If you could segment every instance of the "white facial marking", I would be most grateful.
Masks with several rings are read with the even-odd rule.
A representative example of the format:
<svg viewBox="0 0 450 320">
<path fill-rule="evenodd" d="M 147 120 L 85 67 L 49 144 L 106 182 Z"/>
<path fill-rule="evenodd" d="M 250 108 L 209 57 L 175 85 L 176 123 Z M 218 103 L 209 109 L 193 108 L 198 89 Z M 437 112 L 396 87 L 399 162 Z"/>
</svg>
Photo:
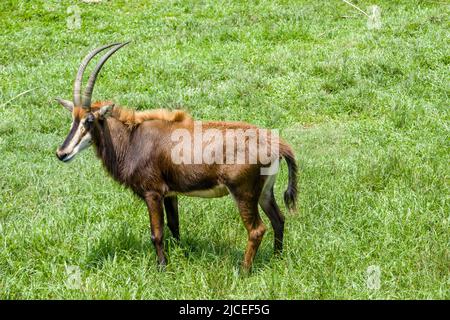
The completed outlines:
<svg viewBox="0 0 450 320">
<path fill-rule="evenodd" d="M 91 134 L 86 131 L 84 124 L 87 119 L 82 119 L 79 124 L 76 132 L 72 138 L 70 142 L 64 150 L 67 155 L 63 161 L 66 162 L 70 161 L 76 154 L 90 146 L 92 139 Z M 72 125 L 73 128 L 73 122 Z"/>
<path fill-rule="evenodd" d="M 90 133 L 86 133 L 78 144 L 74 147 L 72 151 L 65 159 L 65 161 L 68 161 L 72 159 L 76 154 L 90 146 L 92 140 L 91 135 Z"/>
</svg>

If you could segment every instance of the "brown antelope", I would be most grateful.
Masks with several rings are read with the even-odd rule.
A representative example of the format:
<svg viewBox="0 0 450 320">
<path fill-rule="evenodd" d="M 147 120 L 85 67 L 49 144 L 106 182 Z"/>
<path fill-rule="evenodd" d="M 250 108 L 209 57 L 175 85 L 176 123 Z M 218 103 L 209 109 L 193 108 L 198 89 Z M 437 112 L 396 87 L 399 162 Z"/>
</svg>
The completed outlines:
<svg viewBox="0 0 450 320">
<path fill-rule="evenodd" d="M 289 209 L 294 210 L 297 193 L 297 168 L 293 152 L 287 144 L 271 135 L 265 139 L 260 139 L 258 147 L 263 146 L 271 149 L 267 156 L 270 161 L 262 161 L 260 155 L 251 163 L 232 161 L 203 161 L 192 163 L 174 161 L 174 145 L 180 132 L 194 135 L 197 127 L 201 126 L 201 134 L 211 130 L 216 133 L 227 135 L 234 130 L 251 131 L 257 135 L 263 130 L 244 122 L 196 122 L 184 111 L 153 110 L 140 112 L 116 106 L 109 102 L 99 102 L 91 104 L 91 98 L 96 80 L 100 70 L 107 59 L 127 43 L 115 43 L 95 49 L 84 58 L 78 70 L 74 85 L 73 102 L 57 98 L 58 102 L 72 113 L 72 122 L 70 131 L 66 139 L 56 152 L 58 159 L 67 163 L 78 153 L 92 144 L 106 169 L 114 179 L 130 188 L 147 203 L 151 228 L 151 238 L 156 250 L 159 266 L 165 266 L 166 260 L 163 244 L 164 208 L 166 213 L 168 227 L 175 238 L 179 239 L 178 195 L 205 197 L 220 197 L 231 193 L 236 203 L 248 234 L 248 240 L 243 263 L 244 270 L 249 270 L 266 229 L 258 212 L 258 203 L 269 219 L 274 231 L 274 249 L 276 254 L 282 251 L 284 224 L 285 219 L 275 200 L 273 188 L 277 172 L 262 174 L 262 169 L 269 169 L 282 158 L 286 160 L 288 167 L 288 187 L 284 194 L 284 202 Z M 250 145 L 252 134 L 244 136 L 241 144 L 227 143 L 220 139 L 212 139 L 200 142 L 200 148 L 205 147 L 214 150 L 214 154 L 219 154 L 227 148 L 226 153 L 232 158 L 244 149 L 249 157 L 253 151 Z M 84 95 L 80 94 L 82 77 L 88 63 L 97 54 L 107 48 L 111 48 L 99 61 L 89 78 Z M 183 157 L 190 156 L 184 151 Z M 192 146 L 190 141 L 187 146 Z"/>
</svg>

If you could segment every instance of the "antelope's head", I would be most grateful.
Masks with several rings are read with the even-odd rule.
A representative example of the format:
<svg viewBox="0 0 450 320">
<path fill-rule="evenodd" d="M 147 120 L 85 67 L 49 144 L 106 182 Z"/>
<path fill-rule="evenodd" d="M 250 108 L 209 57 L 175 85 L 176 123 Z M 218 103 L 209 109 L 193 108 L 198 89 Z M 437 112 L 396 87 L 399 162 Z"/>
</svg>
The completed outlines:
<svg viewBox="0 0 450 320">
<path fill-rule="evenodd" d="M 90 146 L 92 142 L 92 130 L 96 121 L 103 119 L 110 113 L 114 105 L 108 104 L 94 110 L 91 107 L 91 99 L 96 79 L 103 65 L 109 57 L 122 47 L 130 42 L 124 43 L 116 43 L 108 45 L 95 49 L 84 58 L 78 70 L 74 84 L 73 101 L 66 100 L 58 98 L 56 100 L 64 107 L 72 113 L 72 124 L 68 135 L 61 146 L 57 148 L 56 155 L 60 161 L 66 162 L 70 161 L 76 154 Z M 99 61 L 89 78 L 85 93 L 81 97 L 81 83 L 83 75 L 88 63 L 95 55 L 104 50 L 112 47 Z"/>
</svg>

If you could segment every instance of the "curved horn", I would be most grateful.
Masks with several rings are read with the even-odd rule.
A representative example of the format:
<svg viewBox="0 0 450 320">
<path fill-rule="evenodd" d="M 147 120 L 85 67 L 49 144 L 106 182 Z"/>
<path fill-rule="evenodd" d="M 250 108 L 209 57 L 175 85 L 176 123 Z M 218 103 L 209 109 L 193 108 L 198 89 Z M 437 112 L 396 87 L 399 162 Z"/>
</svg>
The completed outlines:
<svg viewBox="0 0 450 320">
<path fill-rule="evenodd" d="M 84 72 L 89 62 L 95 55 L 104 50 L 110 47 L 120 44 L 121 43 L 115 43 L 107 45 L 98 48 L 89 53 L 83 60 L 80 65 L 75 79 L 73 95 L 74 95 L 73 100 L 75 106 L 80 106 L 81 104 L 81 83 L 83 75 Z"/>
<path fill-rule="evenodd" d="M 83 96 L 83 102 L 82 107 L 85 108 L 90 109 L 92 93 L 94 88 L 95 82 L 100 71 L 103 65 L 111 55 L 112 55 L 118 50 L 130 42 L 130 41 L 126 42 L 118 45 L 106 53 L 100 60 L 91 74 L 88 80 L 87 86 Z"/>
</svg>

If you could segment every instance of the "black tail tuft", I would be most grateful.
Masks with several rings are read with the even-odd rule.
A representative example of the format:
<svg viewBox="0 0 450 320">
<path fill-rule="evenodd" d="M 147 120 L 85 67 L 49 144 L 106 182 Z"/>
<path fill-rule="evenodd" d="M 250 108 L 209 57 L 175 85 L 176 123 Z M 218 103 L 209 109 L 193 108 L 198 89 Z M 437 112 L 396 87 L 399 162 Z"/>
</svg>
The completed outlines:
<svg viewBox="0 0 450 320">
<path fill-rule="evenodd" d="M 284 201 L 287 208 L 292 212 L 296 211 L 297 191 L 297 170 L 298 170 L 293 153 L 289 150 L 281 154 L 286 161 L 288 166 L 288 185 L 287 189 L 284 194 Z"/>
</svg>

